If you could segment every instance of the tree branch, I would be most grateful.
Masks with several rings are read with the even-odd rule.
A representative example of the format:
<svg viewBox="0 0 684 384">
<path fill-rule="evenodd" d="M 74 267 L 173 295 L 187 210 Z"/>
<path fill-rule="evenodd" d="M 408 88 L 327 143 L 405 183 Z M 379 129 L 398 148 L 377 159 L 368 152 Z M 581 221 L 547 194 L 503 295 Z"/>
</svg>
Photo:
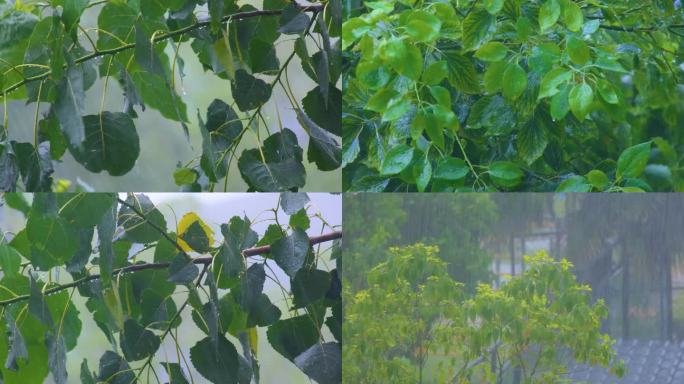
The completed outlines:
<svg viewBox="0 0 684 384">
<path fill-rule="evenodd" d="M 113 270 L 111 275 L 123 274 L 150 269 L 164 269 L 169 267 L 171 263 L 167 262 L 160 262 L 158 263 L 148 263 L 131 265 Z M 47 295 L 58 292 L 62 290 L 78 286 L 86 282 L 92 281 L 100 278 L 100 274 L 94 274 L 82 278 L 69 283 L 46 290 L 43 294 Z M 323 235 L 310 237 L 310 244 L 313 245 L 333 240 L 342 238 L 342 231 L 335 231 Z M 270 253 L 271 246 L 262 246 L 243 250 L 242 254 L 245 258 L 265 254 Z M 0 307 L 28 299 L 30 295 L 21 295 L 0 302 Z M 202 264 L 206 266 L 212 263 L 213 257 L 209 256 L 192 258 L 193 263 L 198 264 Z"/>
<path fill-rule="evenodd" d="M 242 12 L 226 15 L 221 19 L 221 24 L 233 20 L 239 20 L 262 16 L 272 16 L 282 14 L 283 10 L 259 10 Z M 210 25 L 210 20 L 199 21 L 189 26 L 162 34 L 155 36 L 153 41 L 157 42 L 178 36 Z M 135 43 L 129 43 L 116 48 L 104 50 L 96 50 L 96 51 L 76 59 L 73 63 L 78 64 L 106 55 L 113 55 L 118 53 L 135 47 Z M 47 78 L 51 73 L 51 69 L 42 74 L 27 78 L 3 90 L 0 94 L 0 98 L 28 83 Z M 323 4 L 311 4 L 313 5 L 300 6 L 303 12 L 313 12 L 317 13 L 323 10 Z"/>
</svg>

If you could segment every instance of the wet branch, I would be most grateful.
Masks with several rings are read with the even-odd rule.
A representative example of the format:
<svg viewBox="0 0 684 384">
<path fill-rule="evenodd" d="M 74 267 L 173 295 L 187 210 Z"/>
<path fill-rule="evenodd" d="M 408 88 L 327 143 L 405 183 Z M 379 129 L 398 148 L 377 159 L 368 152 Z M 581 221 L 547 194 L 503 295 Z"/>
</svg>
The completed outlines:
<svg viewBox="0 0 684 384">
<path fill-rule="evenodd" d="M 124 274 L 134 272 L 151 269 L 164 269 L 170 266 L 171 262 L 161 262 L 157 263 L 149 263 L 132 265 L 116 269 L 112 271 L 112 275 Z M 84 283 L 101 278 L 99 274 L 94 274 L 76 280 L 70 283 L 60 285 L 50 289 L 45 290 L 43 293 L 47 295 L 66 289 L 79 286 Z M 341 231 L 335 231 L 323 235 L 310 237 L 310 244 L 313 245 L 339 239 L 343 236 Z M 262 246 L 260 247 L 249 248 L 242 251 L 243 257 L 250 257 L 270 253 L 271 246 Z M 0 307 L 28 299 L 30 295 L 21 295 L 0 302 Z M 201 264 L 207 266 L 212 263 L 213 257 L 209 256 L 192 258 L 193 264 Z"/>
</svg>

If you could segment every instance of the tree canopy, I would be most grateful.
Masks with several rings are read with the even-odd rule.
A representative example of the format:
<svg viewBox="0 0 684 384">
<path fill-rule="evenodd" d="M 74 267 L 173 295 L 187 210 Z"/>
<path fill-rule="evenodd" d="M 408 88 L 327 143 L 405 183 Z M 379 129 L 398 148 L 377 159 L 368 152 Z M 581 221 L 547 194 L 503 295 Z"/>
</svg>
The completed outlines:
<svg viewBox="0 0 684 384">
<path fill-rule="evenodd" d="M 190 159 L 178 158 L 175 173 L 169 175 L 182 190 L 193 191 L 227 189 L 232 164 L 251 191 L 294 191 L 306 187 L 307 177 L 304 162 L 308 161 L 323 172 L 334 172 L 341 164 L 340 121 L 341 92 L 337 85 L 340 74 L 340 44 L 341 4 L 340 0 L 301 4 L 284 0 L 265 0 L 262 9 L 232 0 L 96 1 L 81 0 L 15 1 L 0 0 L 0 94 L 5 109 L 0 131 L 0 192 L 18 189 L 31 192 L 67 189 L 53 180 L 54 162 L 62 160 L 67 152 L 88 172 L 121 176 L 131 171 L 142 152 L 151 149 L 150 143 L 141 143 L 136 118 L 146 108 L 154 109 L 167 119 L 178 122 L 179 127 L 189 139 L 191 115 L 196 115 L 202 139 L 201 153 Z M 184 75 L 184 59 L 180 53 L 181 45 L 187 45 L 204 70 L 225 83 L 225 97 L 218 98 L 196 112 L 189 110 L 178 90 Z M 23 142 L 13 132 L 15 123 L 8 118 L 8 103 L 15 100 L 35 104 L 33 141 Z M 299 127 L 285 127 L 278 116 L 264 116 L 263 109 L 277 91 L 283 91 L 296 114 Z M 314 82 L 314 89 L 294 92 L 288 78 L 288 70 L 301 71 Z M 125 98 L 122 110 L 104 110 L 111 83 L 117 83 Z M 86 92 L 99 80 L 104 84 L 98 108 L 88 107 Z M 293 128 L 308 138 L 307 155 Z M 97 26 L 81 25 L 86 13 L 97 20 Z"/>
<path fill-rule="evenodd" d="M 682 83 L 684 64 L 684 11 L 679 1 L 597 1 L 551 0 L 449 1 L 380 0 L 349 9 L 342 30 L 344 57 L 343 144 L 344 190 L 387 191 L 521 190 L 530 191 L 678 191 L 684 189 L 680 167 L 683 143 L 680 129 L 684 120 L 684 94 Z"/>
<path fill-rule="evenodd" d="M 331 227 L 319 213 L 309 212 L 308 195 L 283 193 L 266 221 L 271 223 L 263 234 L 256 233 L 251 219 L 235 215 L 220 226 L 221 237 L 193 211 L 184 215 L 173 229 L 147 195 L 130 193 L 125 200 L 114 194 L 81 193 L 75 194 L 35 194 L 30 204 L 19 194 L 7 194 L 2 198 L 6 204 L 25 214 L 26 226 L 12 237 L 4 232 L 0 242 L 0 362 L 0 377 L 4 383 L 42 384 L 50 372 L 53 382 L 113 383 L 162 382 L 160 377 L 171 383 L 205 382 L 245 384 L 259 381 L 259 369 L 268 370 L 270 366 L 260 366 L 257 328 L 265 328 L 269 346 L 314 381 L 321 383 L 341 383 L 341 286 L 336 267 L 341 230 Z M 110 344 L 101 346 L 101 356 L 82 360 L 79 379 L 67 376 L 67 353 L 76 347 L 83 328 L 82 317 L 91 316 Z M 179 325 L 190 320 L 203 336 L 189 345 L 179 345 Z M 324 232 L 319 236 L 307 236 L 312 220 L 320 220 Z M 269 297 L 263 289 L 267 279 L 275 283 L 280 291 L 277 297 Z M 88 312 L 80 314 L 73 301 L 80 295 Z"/>
<path fill-rule="evenodd" d="M 623 376 L 624 364 L 616 359 L 612 339 L 601 332 L 601 323 L 607 316 L 607 308 L 602 300 L 592 303 L 590 287 L 577 283 L 570 264 L 567 260 L 556 261 L 542 253 L 526 258 L 527 270 L 496 289 L 487 284 L 480 284 L 474 295 L 464 295 L 462 284 L 452 279 L 447 272 L 446 263 L 437 256 L 438 247 L 419 244 L 391 249 L 389 258 L 367 273 L 368 288 L 357 291 L 345 286 L 345 305 L 343 370 L 346 380 L 362 383 L 383 383 L 389 380 L 398 383 L 451 382 L 456 383 L 499 382 L 515 368 L 521 371 L 521 383 L 560 383 L 567 372 L 568 357 L 584 363 L 609 367 L 616 376 Z"/>
</svg>

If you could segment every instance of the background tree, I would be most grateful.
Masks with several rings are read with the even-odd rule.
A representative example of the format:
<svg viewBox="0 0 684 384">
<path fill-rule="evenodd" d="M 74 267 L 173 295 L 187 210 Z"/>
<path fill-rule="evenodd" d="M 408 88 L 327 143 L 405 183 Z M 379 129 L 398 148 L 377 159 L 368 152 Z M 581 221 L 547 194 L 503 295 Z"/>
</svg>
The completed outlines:
<svg viewBox="0 0 684 384">
<path fill-rule="evenodd" d="M 73 159 L 89 172 L 122 176 L 132 171 L 141 153 L 155 148 L 139 140 L 138 113 L 148 108 L 158 111 L 164 118 L 176 121 L 187 140 L 184 147 L 192 146 L 189 124 L 197 114 L 197 141 L 202 153 L 195 152 L 188 158 L 178 157 L 176 171 L 165 176 L 182 189 L 192 191 L 237 188 L 227 180 L 239 172 L 248 190 L 277 191 L 304 189 L 307 181 L 305 159 L 322 172 L 335 172 L 341 161 L 339 110 L 342 95 L 337 86 L 339 76 L 341 1 L 305 5 L 282 0 L 266 0 L 261 9 L 229 0 L 126 1 L 106 2 L 101 1 L 55 0 L 45 2 L 1 0 L 0 22 L 3 32 L 0 42 L 0 94 L 4 107 L 0 144 L 0 190 L 45 191 L 68 188 L 68 180 L 60 184 L 53 181 L 54 161 Z M 182 93 L 185 62 L 194 59 L 224 87 L 220 97 L 197 107 L 202 111 L 189 112 Z M 31 134 L 16 131 L 28 125 L 9 119 L 9 107 L 20 109 L 19 102 L 33 105 Z M 277 108 L 271 115 L 265 108 L 277 95 L 293 107 L 297 120 L 284 123 Z M 292 87 L 287 74 L 295 67 L 303 72 L 314 89 Z M 118 96 L 123 93 L 123 109 L 106 111 L 106 100 Z M 102 95 L 86 94 L 97 83 Z M 302 143 L 309 139 L 305 157 Z M 89 97 L 97 98 L 100 103 L 89 103 Z M 80 22 L 97 19 L 95 25 Z M 185 147 L 179 153 L 191 153 Z M 167 144 L 170 136 L 162 136 Z"/>
<path fill-rule="evenodd" d="M 565 260 L 555 261 L 543 253 L 527 259 L 528 269 L 521 275 L 515 277 L 496 290 L 487 284 L 480 284 L 475 295 L 468 297 L 461 292 L 461 284 L 454 281 L 447 272 L 446 264 L 436 256 L 437 248 L 418 244 L 402 248 L 392 248 L 388 259 L 368 273 L 368 289 L 355 292 L 345 288 L 345 307 L 343 367 L 345 378 L 362 383 L 381 383 L 389 379 L 401 383 L 446 382 L 451 381 L 455 383 L 490 382 L 502 383 L 517 367 L 521 368 L 520 383 L 560 382 L 567 371 L 568 354 L 578 361 L 609 366 L 616 375 L 621 376 L 624 369 L 622 362 L 616 360 L 611 338 L 600 333 L 601 322 L 608 314 L 602 300 L 592 305 L 589 287 L 577 283 L 571 270 L 573 265 Z M 425 364 L 429 358 L 440 356 L 446 356 L 436 368 L 426 373 Z"/>
<path fill-rule="evenodd" d="M 418 195 L 406 196 L 387 194 L 366 194 L 349 195 L 344 199 L 345 223 L 346 231 L 354 241 L 344 243 L 345 278 L 356 290 L 367 286 L 364 276 L 367 271 L 387 258 L 387 249 L 391 246 L 407 245 L 420 242 L 439 246 L 439 257 L 447 263 L 448 270 L 452 277 L 465 284 L 466 291 L 473 292 L 478 282 L 492 280 L 488 267 L 492 260 L 491 253 L 481 246 L 498 219 L 497 210 L 491 195 Z"/>
<path fill-rule="evenodd" d="M 682 80 L 684 12 L 679 1 L 636 2 L 629 0 L 584 2 L 571 0 L 441 1 L 384 0 L 377 2 L 348 1 L 342 33 L 344 55 L 343 142 L 344 190 L 426 191 L 482 190 L 587 191 L 669 191 L 682 189 L 680 169 L 682 138 L 679 129 L 684 119 Z"/>
<path fill-rule="evenodd" d="M 308 195 L 284 193 L 268 216 L 260 219 L 271 223 L 262 235 L 252 229 L 253 222 L 246 217 L 234 216 L 221 226 L 222 241 L 216 242 L 212 228 L 193 212 L 186 213 L 173 228 L 168 228 L 164 217 L 147 196 L 130 194 L 124 201 L 115 194 L 80 193 L 76 194 L 35 194 L 30 204 L 17 194 L 4 194 L 4 202 L 26 214 L 26 226 L 10 240 L 4 236 L 0 246 L 1 289 L 0 358 L 4 363 L 0 371 L 5 383 L 42 383 L 50 372 L 56 384 L 76 380 L 67 376 L 67 352 L 76 348 L 84 316 L 91 316 L 110 344 L 101 346 L 102 354 L 92 372 L 93 360 L 83 359 L 79 380 L 84 383 L 105 382 L 113 383 L 160 382 L 164 378 L 173 383 L 205 381 L 216 383 L 259 383 L 260 370 L 268 370 L 270 366 L 260 366 L 257 328 L 265 328 L 269 345 L 317 383 L 341 383 L 341 287 L 336 270 L 319 244 L 339 239 L 342 234 L 318 214 L 307 212 Z M 193 340 L 190 348 L 179 344 L 179 325 L 190 320 L 202 334 L 201 340 Z M 313 220 L 320 220 L 326 233 L 310 237 L 306 234 Z M 267 278 L 281 288 L 276 299 L 263 292 Z M 86 300 L 87 315 L 79 312 L 73 303 L 77 295 Z M 173 353 L 160 346 L 168 338 L 171 342 Z M 283 212 L 289 216 L 288 223 L 280 224 Z M 58 278 L 66 270 L 72 279 Z M 275 305 L 281 300 L 284 304 L 284 311 Z"/>
</svg>

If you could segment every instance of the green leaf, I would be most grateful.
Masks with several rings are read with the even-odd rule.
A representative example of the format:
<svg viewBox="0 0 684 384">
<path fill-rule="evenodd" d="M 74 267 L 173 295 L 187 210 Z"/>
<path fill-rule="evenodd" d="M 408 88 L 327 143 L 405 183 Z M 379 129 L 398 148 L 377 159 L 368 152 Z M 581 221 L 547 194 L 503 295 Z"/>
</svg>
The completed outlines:
<svg viewBox="0 0 684 384">
<path fill-rule="evenodd" d="M 517 138 L 517 147 L 521 157 L 527 164 L 531 164 L 541 156 L 542 156 L 548 144 L 548 138 L 549 128 L 546 123 L 540 116 L 535 115 L 519 132 Z"/>
<path fill-rule="evenodd" d="M 292 229 L 296 228 L 301 229 L 305 231 L 310 228 L 310 220 L 306 210 L 302 209 L 301 210 L 291 216 L 290 215 L 289 224 Z"/>
<path fill-rule="evenodd" d="M 523 68 L 517 64 L 509 64 L 503 74 L 503 94 L 506 99 L 510 100 L 514 100 L 521 96 L 527 87 L 527 74 Z"/>
<path fill-rule="evenodd" d="M 465 161 L 459 158 L 449 157 L 439 160 L 433 176 L 436 179 L 451 181 L 457 181 L 462 179 L 466 177 L 470 171 L 470 169 Z"/>
<path fill-rule="evenodd" d="M 475 53 L 475 57 L 483 61 L 496 62 L 503 60 L 506 56 L 508 52 L 508 48 L 502 43 L 497 41 L 491 41 L 481 46 Z"/>
<path fill-rule="evenodd" d="M 164 362 L 159 363 L 164 367 L 166 371 L 169 378 L 169 384 L 189 384 L 182 369 L 180 363 Z"/>
<path fill-rule="evenodd" d="M 494 96 L 486 96 L 479 99 L 471 108 L 467 123 L 470 129 L 488 128 L 487 135 L 499 135 L 508 134 L 516 124 L 515 117 L 510 107 L 506 102 L 503 97 L 498 95 Z"/>
<path fill-rule="evenodd" d="M 292 215 L 303 209 L 310 202 L 310 198 L 306 193 L 302 193 L 282 192 L 280 195 L 280 204 L 284 212 L 289 215 Z"/>
<path fill-rule="evenodd" d="M 597 87 L 599 95 L 609 104 L 618 104 L 619 100 L 618 96 L 614 87 L 611 83 L 604 79 L 599 79 L 597 82 Z"/>
<path fill-rule="evenodd" d="M 139 155 L 140 149 L 139 138 L 131 117 L 127 114 L 118 112 L 104 112 L 100 115 L 88 115 L 83 118 L 86 134 L 84 144 L 78 147 L 70 147 L 70 151 L 76 160 L 90 171 L 98 173 L 105 170 L 112 176 L 120 176 L 129 172 L 133 167 Z"/>
<path fill-rule="evenodd" d="M 297 3 L 291 3 L 284 8 L 279 20 L 279 25 L 278 32 L 285 34 L 300 34 L 305 32 L 310 22 L 310 19 L 308 15 L 302 12 Z"/>
<path fill-rule="evenodd" d="M 190 257 L 182 253 L 178 253 L 177 255 L 171 263 L 168 270 L 169 274 L 168 281 L 177 284 L 186 285 L 192 283 L 199 273 L 199 270 Z M 196 221 L 193 225 L 200 225 Z"/>
<path fill-rule="evenodd" d="M 282 238 L 285 236 L 282 229 L 279 225 L 275 224 L 270 224 L 267 229 L 263 236 L 256 245 L 258 246 L 269 245 Z"/>
<path fill-rule="evenodd" d="M 242 277 L 240 284 L 239 304 L 243 309 L 248 310 L 255 304 L 262 293 L 266 277 L 264 265 L 263 263 L 255 263 L 249 267 Z"/>
<path fill-rule="evenodd" d="M 493 28 L 497 19 L 484 9 L 478 9 L 476 8 L 468 14 L 462 25 L 462 37 L 464 49 L 468 51 L 476 49 L 490 37 Z"/>
<path fill-rule="evenodd" d="M 166 230 L 166 222 L 164 217 L 147 196 L 143 194 L 131 194 L 125 199 L 126 203 L 136 208 L 136 210 L 144 215 L 146 219 L 140 217 L 130 207 L 122 205 L 119 211 L 117 223 L 125 230 L 126 239 L 136 243 L 149 243 L 160 239 L 162 235 L 157 229 Z"/>
<path fill-rule="evenodd" d="M 237 380 L 239 367 L 239 363 L 237 351 L 231 342 L 227 340 L 223 335 L 218 336 L 218 345 L 216 349 L 209 338 L 205 338 L 196 343 L 190 350 L 190 358 L 195 368 L 203 377 L 213 383 L 222 384 L 238 384 Z"/>
<path fill-rule="evenodd" d="M 271 88 L 266 82 L 251 75 L 242 69 L 238 69 L 235 76 L 235 80 L 231 85 L 231 91 L 234 99 L 240 111 L 246 112 L 258 108 L 269 100 L 271 96 Z"/>
<path fill-rule="evenodd" d="M 462 92 L 470 94 L 476 94 L 480 92 L 480 82 L 477 77 L 477 73 L 471 59 L 460 54 L 456 51 L 452 50 L 444 51 L 444 59 L 446 60 L 449 67 L 449 82 L 453 87 Z"/>
<path fill-rule="evenodd" d="M 319 87 L 310 90 L 302 100 L 302 105 L 306 113 L 318 126 L 331 133 L 338 136 L 342 134 L 341 116 L 342 112 L 342 92 L 335 87 L 331 86 L 328 93 L 328 101 L 327 106 L 320 102 L 320 91 Z"/>
<path fill-rule="evenodd" d="M 264 142 L 264 152 L 266 163 L 262 161 L 261 155 L 258 149 L 244 150 L 238 162 L 238 167 L 243 177 L 252 188 L 259 191 L 283 191 L 303 187 L 305 183 L 305 171 L 302 161 L 302 150 L 299 146 L 295 135 L 290 129 L 285 129 L 268 137 Z"/>
<path fill-rule="evenodd" d="M 270 43 L 257 39 L 253 39 L 249 46 L 249 54 L 252 72 L 255 73 L 266 73 L 276 71 L 278 71 L 280 63 L 276 54 L 275 47 Z M 221 46 L 226 46 L 225 44 L 221 44 Z M 327 68 L 326 64 L 325 68 Z"/>
<path fill-rule="evenodd" d="M 618 158 L 616 176 L 619 181 L 626 178 L 636 178 L 640 176 L 646 167 L 650 153 L 651 147 L 651 141 L 650 141 L 632 146 L 624 150 Z"/>
<path fill-rule="evenodd" d="M 341 148 L 338 142 L 316 124 L 305 112 L 300 109 L 296 109 L 297 118 L 301 125 L 305 128 L 309 135 L 310 140 L 307 152 L 307 156 L 310 162 L 315 162 L 319 170 L 330 171 L 339 168 L 341 164 Z"/>
<path fill-rule="evenodd" d="M 315 323 L 313 317 L 307 314 L 290 318 L 284 320 L 280 320 L 268 328 L 267 333 L 267 337 L 269 342 L 274 349 L 282 355 L 290 360 L 294 359 L 319 341 L 319 328 Z"/>
<path fill-rule="evenodd" d="M 29 355 L 24 339 L 18 326 L 10 311 L 6 310 L 5 313 L 5 318 L 7 322 L 8 330 L 8 339 L 9 349 L 4 367 L 13 371 L 17 371 L 19 367 L 18 363 L 21 359 L 22 362 L 28 360 Z M 3 270 L 4 272 L 4 265 Z"/>
<path fill-rule="evenodd" d="M 396 91 L 390 88 L 383 88 L 374 94 L 368 101 L 365 107 L 365 109 L 381 113 L 385 112 L 389 104 L 398 94 Z"/>
<path fill-rule="evenodd" d="M 196 182 L 198 177 L 197 171 L 187 168 L 180 168 L 175 170 L 173 175 L 174 179 L 174 182 L 177 186 L 190 185 Z"/>
<path fill-rule="evenodd" d="M 339 343 L 329 342 L 327 343 L 317 344 L 311 347 L 295 358 L 294 363 L 301 370 L 311 379 L 320 384 L 333 384 L 342 382 L 342 349 Z"/>
<path fill-rule="evenodd" d="M 574 2 L 575 1 L 567 0 L 563 4 L 563 18 L 564 22 L 568 29 L 574 32 L 578 32 L 582 28 L 584 24 L 584 20 L 582 11 L 579 5 Z"/>
<path fill-rule="evenodd" d="M 561 9 L 560 5 L 557 0 L 546 0 L 540 9 L 539 14 L 539 23 L 540 29 L 542 33 L 554 25 L 558 20 L 561 14 Z"/>
<path fill-rule="evenodd" d="M 187 108 L 182 99 L 174 90 L 170 88 L 170 84 L 161 77 L 156 75 L 151 75 L 150 73 L 139 71 L 131 74 L 131 80 L 147 106 L 159 111 L 163 117 L 176 121 L 184 122 L 188 122 L 187 112 Z"/>
<path fill-rule="evenodd" d="M 588 45 L 582 40 L 574 35 L 570 35 L 567 39 L 566 46 L 567 51 L 571 61 L 578 65 L 584 65 L 591 60 L 591 52 Z"/>
<path fill-rule="evenodd" d="M 106 351 L 100 359 L 99 366 L 98 382 L 102 381 L 111 384 L 129 384 L 135 381 L 135 375 L 126 361 L 120 357 L 117 353 L 110 351 Z"/>
<path fill-rule="evenodd" d="M 243 129 L 243 125 L 236 112 L 227 104 L 219 99 L 215 99 L 210 105 L 207 112 L 207 119 L 206 126 L 198 114 L 198 120 L 203 139 L 203 152 L 200 164 L 210 181 L 215 182 L 226 176 L 228 156 L 226 152 L 238 137 Z"/>
<path fill-rule="evenodd" d="M 93 375 L 88 366 L 87 359 L 84 358 L 81 365 L 80 374 L 80 379 L 82 384 L 96 384 L 95 377 L 94 379 Z"/>
<path fill-rule="evenodd" d="M 444 79 L 449 75 L 447 61 L 441 60 L 432 63 L 427 67 L 423 73 L 422 77 L 422 81 L 428 85 L 435 85 L 440 83 Z"/>
<path fill-rule="evenodd" d="M 548 97 L 552 97 L 560 92 L 558 88 L 562 84 L 566 83 L 572 79 L 572 72 L 560 67 L 551 70 L 543 77 L 540 85 L 540 89 L 538 97 L 540 99 Z"/>
<path fill-rule="evenodd" d="M 297 273 L 291 283 L 291 288 L 294 299 L 293 300 L 293 304 L 295 308 L 303 308 L 323 298 L 330 287 L 331 280 L 330 275 L 328 272 L 316 269 L 312 270 L 306 268 L 302 268 Z"/>
<path fill-rule="evenodd" d="M 551 100 L 550 112 L 551 116 L 554 121 L 562 120 L 567 114 L 570 110 L 569 99 L 569 94 L 572 88 L 568 85 L 561 87 L 560 92 L 553 96 Z"/>
<path fill-rule="evenodd" d="M 398 37 L 392 37 L 380 46 L 380 57 L 398 73 L 412 80 L 419 80 L 423 66 L 423 57 L 419 48 L 413 44 L 406 40 Z"/>
<path fill-rule="evenodd" d="M 600 170 L 595 169 L 587 173 L 586 178 L 589 183 L 595 188 L 600 191 L 603 191 L 608 186 L 610 182 L 608 176 L 604 172 Z"/>
<path fill-rule="evenodd" d="M 219 30 L 221 26 L 221 20 L 223 16 L 224 0 L 208 0 L 208 8 L 210 16 L 210 24 L 212 33 L 216 34 Z"/>
<path fill-rule="evenodd" d="M 292 234 L 278 240 L 271 245 L 271 255 L 281 269 L 290 277 L 294 278 L 297 272 L 303 267 L 305 260 L 310 248 L 309 238 L 307 234 L 300 229 L 294 229 Z"/>
<path fill-rule="evenodd" d="M 172 261 L 175 257 L 178 252 L 178 248 L 175 246 L 176 237 L 176 233 L 171 232 L 167 234 L 174 243 L 168 240 L 164 237 L 160 238 L 155 248 L 154 253 L 154 262 L 159 262 Z"/>
<path fill-rule="evenodd" d="M 381 171 L 382 175 L 392 175 L 397 174 L 407 168 L 410 163 L 415 149 L 404 144 L 400 144 L 392 148 L 388 151 L 382 164 Z"/>
<path fill-rule="evenodd" d="M 416 185 L 419 192 L 424 192 L 432 177 L 432 165 L 430 161 L 425 157 L 421 156 L 420 159 L 414 168 L 414 176 L 416 180 Z"/>
<path fill-rule="evenodd" d="M 540 74 L 544 74 L 551 70 L 552 67 L 560 61 L 561 55 L 561 49 L 554 43 L 542 43 L 532 48 L 528 61 L 529 70 Z"/>
<path fill-rule="evenodd" d="M 152 332 L 146 329 L 132 319 L 128 319 L 124 324 L 124 328 L 120 338 L 120 343 L 122 351 L 127 361 L 135 361 L 143 359 L 152 355 L 156 352 L 160 345 L 160 339 Z"/>
<path fill-rule="evenodd" d="M 428 43 L 436 40 L 439 36 L 442 23 L 440 19 L 433 15 L 422 10 L 413 10 L 407 18 L 408 22 L 404 26 L 406 34 L 411 37 L 414 41 Z"/>
<path fill-rule="evenodd" d="M 60 123 L 61 128 L 71 147 L 76 149 L 80 148 L 87 135 L 86 128 L 82 117 L 84 110 L 85 97 L 83 83 L 83 72 L 77 67 L 70 65 L 65 76 L 57 83 L 56 90 L 57 94 L 53 109 Z"/>
<path fill-rule="evenodd" d="M 503 8 L 505 1 L 503 0 L 484 0 L 484 7 L 490 14 L 495 15 L 500 12 Z"/>
<path fill-rule="evenodd" d="M 425 124 L 423 128 L 428 137 L 433 144 L 442 150 L 446 149 L 445 148 L 444 126 L 440 124 L 437 119 L 437 115 L 433 107 L 432 111 L 425 112 L 425 117 L 424 122 Z M 415 119 L 418 120 L 418 115 Z"/>
<path fill-rule="evenodd" d="M 451 100 L 451 96 L 450 92 L 446 88 L 439 86 L 430 86 L 429 89 L 430 93 L 433 97 L 442 107 L 450 109 L 452 104 Z"/>
<path fill-rule="evenodd" d="M 73 28 L 77 25 L 82 14 L 89 2 L 89 0 L 65 0 L 64 3 L 62 15 L 62 19 L 65 26 L 66 32 L 71 32 Z"/>
<path fill-rule="evenodd" d="M 59 215 L 65 219 L 71 224 L 80 227 L 92 227 L 98 224 L 103 216 L 112 206 L 116 200 L 115 194 L 101 193 L 78 193 L 76 194 L 60 194 L 58 199 L 63 199 L 59 208 Z"/>
<path fill-rule="evenodd" d="M 281 318 L 281 312 L 279 308 L 271 303 L 267 295 L 262 293 L 255 300 L 255 302 L 250 305 L 246 326 L 251 328 L 256 326 L 263 327 L 270 326 Z"/>
<path fill-rule="evenodd" d="M 19 275 L 19 270 L 21 263 L 21 256 L 18 251 L 6 243 L 2 242 L 0 245 L 0 268 L 4 276 L 14 277 Z"/>
<path fill-rule="evenodd" d="M 30 257 L 26 255 L 35 267 L 43 270 L 47 270 L 55 266 L 64 264 L 78 249 L 78 234 L 77 230 L 66 222 L 66 220 L 59 217 L 54 217 L 34 214 L 30 215 L 26 225 L 26 231 L 29 242 L 31 251 Z"/>
<path fill-rule="evenodd" d="M 60 335 L 55 336 L 52 332 L 48 332 L 45 336 L 45 343 L 48 350 L 48 367 L 56 384 L 67 384 L 66 358 L 66 350 L 64 342 L 64 338 Z"/>
<path fill-rule="evenodd" d="M 100 257 L 99 262 L 102 282 L 104 287 L 108 288 L 111 287 L 111 277 L 113 270 L 114 261 L 113 238 L 116 228 L 116 205 L 111 203 L 107 209 L 100 218 L 97 228 L 97 232 L 99 243 L 99 251 Z"/>
<path fill-rule="evenodd" d="M 556 190 L 556 192 L 590 192 L 592 186 L 587 183 L 587 179 L 583 176 L 574 175 L 568 178 L 561 183 Z"/>
<path fill-rule="evenodd" d="M 489 170 L 489 174 L 493 181 L 498 185 L 507 188 L 512 188 L 520 184 L 524 175 L 518 166 L 510 162 L 500 161 L 491 163 Z"/>
<path fill-rule="evenodd" d="M 148 33 L 147 26 L 144 21 L 137 21 L 135 24 L 135 46 L 134 53 L 136 61 L 144 70 L 164 78 L 166 77 L 164 67 L 157 53 L 151 40 L 151 33 Z"/>
<path fill-rule="evenodd" d="M 507 62 L 494 62 L 487 66 L 483 81 L 485 90 L 490 94 L 496 93 L 502 89 L 503 79 L 503 75 L 507 67 Z"/>
<path fill-rule="evenodd" d="M 587 83 L 582 83 L 574 86 L 569 93 L 568 96 L 569 107 L 573 114 L 578 120 L 583 121 L 589 113 L 592 105 L 594 96 L 592 88 Z"/>
</svg>

